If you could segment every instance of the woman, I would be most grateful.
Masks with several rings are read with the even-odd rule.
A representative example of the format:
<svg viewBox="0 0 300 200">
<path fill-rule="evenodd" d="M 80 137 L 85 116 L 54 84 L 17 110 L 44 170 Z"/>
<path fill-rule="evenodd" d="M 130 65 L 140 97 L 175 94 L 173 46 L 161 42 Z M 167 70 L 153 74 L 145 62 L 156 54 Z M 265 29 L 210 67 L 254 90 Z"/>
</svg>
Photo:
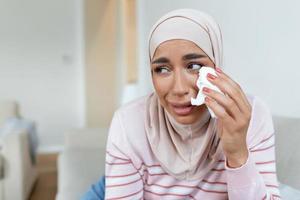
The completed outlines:
<svg viewBox="0 0 300 200">
<path fill-rule="evenodd" d="M 277 183 L 275 164 L 274 145 L 274 133 L 271 115 L 263 102 L 256 97 L 246 95 L 238 84 L 222 71 L 222 39 L 219 27 L 211 17 L 204 13 L 189 9 L 179 9 L 171 12 L 162 17 L 152 28 L 149 39 L 149 54 L 152 78 L 155 92 L 132 102 L 116 111 L 111 124 L 107 146 L 105 188 L 105 199 L 207 199 L 211 200 L 228 199 L 244 200 L 265 199 L 280 199 Z M 217 76 L 209 74 L 207 78 L 214 85 L 220 89 L 222 93 L 217 92 L 205 87 L 202 92 L 206 95 L 205 103 L 200 106 L 191 106 L 191 99 L 196 97 L 199 90 L 196 85 L 199 70 L 203 65 L 216 69 Z M 217 118 L 211 118 L 208 107 L 214 112 Z"/>
</svg>

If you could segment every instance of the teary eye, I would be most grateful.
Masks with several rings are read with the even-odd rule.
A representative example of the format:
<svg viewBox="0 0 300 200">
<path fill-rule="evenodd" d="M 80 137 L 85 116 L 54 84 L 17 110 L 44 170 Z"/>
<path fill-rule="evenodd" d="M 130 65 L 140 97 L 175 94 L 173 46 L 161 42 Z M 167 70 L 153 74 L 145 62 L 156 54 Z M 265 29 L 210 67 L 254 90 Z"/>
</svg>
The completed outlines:
<svg viewBox="0 0 300 200">
<path fill-rule="evenodd" d="M 158 68 L 157 66 L 154 70 L 155 73 L 161 74 L 168 73 L 170 71 L 168 67 L 164 67 L 160 66 Z"/>
<path fill-rule="evenodd" d="M 194 71 L 194 70 L 198 70 L 203 66 L 200 64 L 194 63 L 190 63 L 192 64 L 189 64 L 187 68 Z"/>
</svg>

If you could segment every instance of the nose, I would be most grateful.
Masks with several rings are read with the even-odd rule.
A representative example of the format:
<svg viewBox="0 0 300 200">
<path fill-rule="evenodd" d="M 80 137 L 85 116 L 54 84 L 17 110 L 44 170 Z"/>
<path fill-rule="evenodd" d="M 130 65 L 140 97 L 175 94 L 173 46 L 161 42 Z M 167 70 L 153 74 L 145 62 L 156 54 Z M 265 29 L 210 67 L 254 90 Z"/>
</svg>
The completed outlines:
<svg viewBox="0 0 300 200">
<path fill-rule="evenodd" d="M 174 95 L 177 96 L 182 96 L 187 95 L 189 90 L 187 80 L 183 72 L 177 71 L 179 72 L 175 72 L 174 77 L 173 83 L 173 87 L 172 90 Z"/>
</svg>

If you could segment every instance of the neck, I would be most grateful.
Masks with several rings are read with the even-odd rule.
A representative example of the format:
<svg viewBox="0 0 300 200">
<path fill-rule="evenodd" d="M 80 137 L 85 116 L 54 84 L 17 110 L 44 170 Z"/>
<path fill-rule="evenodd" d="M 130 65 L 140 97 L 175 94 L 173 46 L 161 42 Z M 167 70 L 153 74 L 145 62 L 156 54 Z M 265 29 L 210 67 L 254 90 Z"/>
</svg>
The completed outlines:
<svg viewBox="0 0 300 200">
<path fill-rule="evenodd" d="M 176 132 L 180 135 L 183 140 L 187 139 L 190 135 L 195 134 L 200 134 L 204 131 L 200 129 L 202 129 L 209 121 L 210 117 L 210 115 L 206 107 L 204 108 L 199 117 L 196 121 L 191 124 L 184 124 L 177 122 L 173 116 L 165 110 L 166 116 L 169 119 L 170 123 Z"/>
</svg>

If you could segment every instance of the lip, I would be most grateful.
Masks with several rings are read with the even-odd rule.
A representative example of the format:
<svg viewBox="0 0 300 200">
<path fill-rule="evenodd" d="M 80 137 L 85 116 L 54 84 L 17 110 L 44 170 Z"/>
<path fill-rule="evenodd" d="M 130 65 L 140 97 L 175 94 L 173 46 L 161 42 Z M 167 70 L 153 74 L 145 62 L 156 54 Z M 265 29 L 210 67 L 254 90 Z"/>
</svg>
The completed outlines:
<svg viewBox="0 0 300 200">
<path fill-rule="evenodd" d="M 176 102 L 172 103 L 170 101 L 170 104 L 172 108 L 175 113 L 176 114 L 180 116 L 184 116 L 189 115 L 192 111 L 194 106 L 191 105 L 191 102 L 179 103 L 174 103 Z"/>
</svg>

